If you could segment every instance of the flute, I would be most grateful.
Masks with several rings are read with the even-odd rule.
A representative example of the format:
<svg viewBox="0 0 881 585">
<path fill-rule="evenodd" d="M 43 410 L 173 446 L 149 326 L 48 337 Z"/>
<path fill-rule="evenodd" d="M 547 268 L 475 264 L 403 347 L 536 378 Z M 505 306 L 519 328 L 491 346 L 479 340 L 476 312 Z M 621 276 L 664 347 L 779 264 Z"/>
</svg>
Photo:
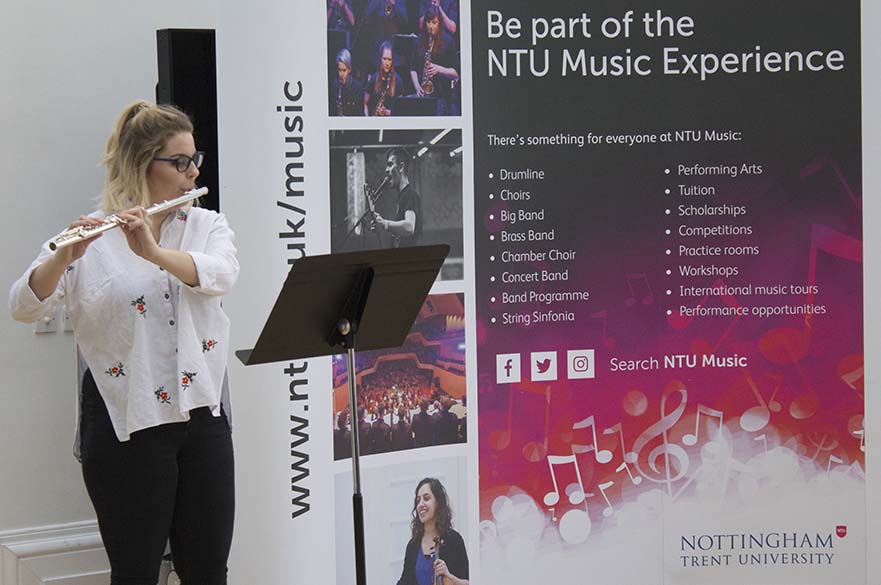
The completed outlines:
<svg viewBox="0 0 881 585">
<path fill-rule="evenodd" d="M 83 226 L 66 230 L 54 237 L 49 243 L 49 248 L 53 251 L 89 239 L 107 231 L 125 224 L 125 221 L 114 214 L 105 218 L 102 224 L 95 226 Z M 185 192 L 179 197 L 154 204 L 145 210 L 147 217 L 179 206 L 196 199 L 208 193 L 208 187 L 202 187 Z"/>
</svg>

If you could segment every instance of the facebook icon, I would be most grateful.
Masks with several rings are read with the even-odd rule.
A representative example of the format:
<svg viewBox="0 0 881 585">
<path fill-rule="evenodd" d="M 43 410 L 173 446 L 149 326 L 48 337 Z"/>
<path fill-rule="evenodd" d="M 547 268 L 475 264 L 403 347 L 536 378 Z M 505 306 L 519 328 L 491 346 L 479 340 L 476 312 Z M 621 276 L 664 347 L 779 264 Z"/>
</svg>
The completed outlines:
<svg viewBox="0 0 881 585">
<path fill-rule="evenodd" d="M 496 354 L 496 382 L 500 384 L 507 383 L 516 383 L 521 381 L 521 371 L 520 354 L 515 353 L 513 354 Z"/>
</svg>

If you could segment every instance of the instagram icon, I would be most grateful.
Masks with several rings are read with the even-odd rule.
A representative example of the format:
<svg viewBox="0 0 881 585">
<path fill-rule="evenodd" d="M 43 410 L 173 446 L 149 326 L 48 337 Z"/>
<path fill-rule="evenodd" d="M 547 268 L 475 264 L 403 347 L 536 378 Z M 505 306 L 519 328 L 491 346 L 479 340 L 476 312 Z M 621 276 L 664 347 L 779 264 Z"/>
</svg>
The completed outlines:
<svg viewBox="0 0 881 585">
<path fill-rule="evenodd" d="M 593 349 L 588 349 L 584 350 L 567 350 L 567 367 L 568 379 L 593 379 L 595 376 L 595 358 Z"/>
</svg>

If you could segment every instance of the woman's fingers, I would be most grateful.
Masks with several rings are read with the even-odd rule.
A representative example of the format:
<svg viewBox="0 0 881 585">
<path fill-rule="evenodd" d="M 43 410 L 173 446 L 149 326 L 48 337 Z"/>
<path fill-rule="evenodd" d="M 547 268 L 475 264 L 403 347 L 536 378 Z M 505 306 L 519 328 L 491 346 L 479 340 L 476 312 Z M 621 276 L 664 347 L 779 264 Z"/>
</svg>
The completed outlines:
<svg viewBox="0 0 881 585">
<path fill-rule="evenodd" d="M 117 217 L 124 221 L 122 226 L 127 232 L 139 228 L 145 224 L 144 218 L 131 210 L 127 211 L 122 211 L 117 214 Z"/>
<path fill-rule="evenodd" d="M 131 228 L 139 227 L 146 223 L 147 214 L 143 207 L 135 207 L 130 209 L 118 212 L 116 216 L 124 221 L 124 226 Z"/>
<path fill-rule="evenodd" d="M 147 216 L 145 208 L 141 206 L 136 206 L 120 213 L 124 213 L 136 216 L 144 220 Z"/>
<path fill-rule="evenodd" d="M 69 229 L 74 229 L 80 227 L 89 227 L 99 225 L 104 221 L 97 218 L 85 216 L 81 216 L 69 224 Z"/>
</svg>

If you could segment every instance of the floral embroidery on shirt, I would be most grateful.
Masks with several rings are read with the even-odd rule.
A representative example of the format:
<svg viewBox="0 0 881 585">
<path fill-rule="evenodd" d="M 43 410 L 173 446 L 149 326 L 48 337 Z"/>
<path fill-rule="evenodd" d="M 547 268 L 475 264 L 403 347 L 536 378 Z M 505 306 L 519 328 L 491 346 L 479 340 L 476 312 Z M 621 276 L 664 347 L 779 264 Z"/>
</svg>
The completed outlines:
<svg viewBox="0 0 881 585">
<path fill-rule="evenodd" d="M 113 377 L 125 376 L 124 367 L 123 362 L 117 362 L 117 364 L 107 369 L 105 373 Z"/>
<path fill-rule="evenodd" d="M 140 315 L 145 317 L 146 309 L 146 305 L 144 299 L 143 295 L 131 302 L 131 306 L 135 307 Z"/>
<path fill-rule="evenodd" d="M 187 212 L 183 210 L 178 210 L 177 215 L 177 219 L 184 222 L 187 220 Z"/>
<path fill-rule="evenodd" d="M 192 372 L 182 371 L 181 384 L 183 390 L 188 389 L 193 379 L 197 374 L 196 372 Z"/>
<path fill-rule="evenodd" d="M 213 339 L 202 339 L 201 343 L 202 345 L 202 349 L 203 353 L 207 352 L 215 348 L 217 344 L 217 341 Z"/>
<path fill-rule="evenodd" d="M 164 386 L 160 386 L 154 393 L 158 401 L 163 404 L 171 404 L 171 400 L 169 394 L 165 391 Z"/>
</svg>

